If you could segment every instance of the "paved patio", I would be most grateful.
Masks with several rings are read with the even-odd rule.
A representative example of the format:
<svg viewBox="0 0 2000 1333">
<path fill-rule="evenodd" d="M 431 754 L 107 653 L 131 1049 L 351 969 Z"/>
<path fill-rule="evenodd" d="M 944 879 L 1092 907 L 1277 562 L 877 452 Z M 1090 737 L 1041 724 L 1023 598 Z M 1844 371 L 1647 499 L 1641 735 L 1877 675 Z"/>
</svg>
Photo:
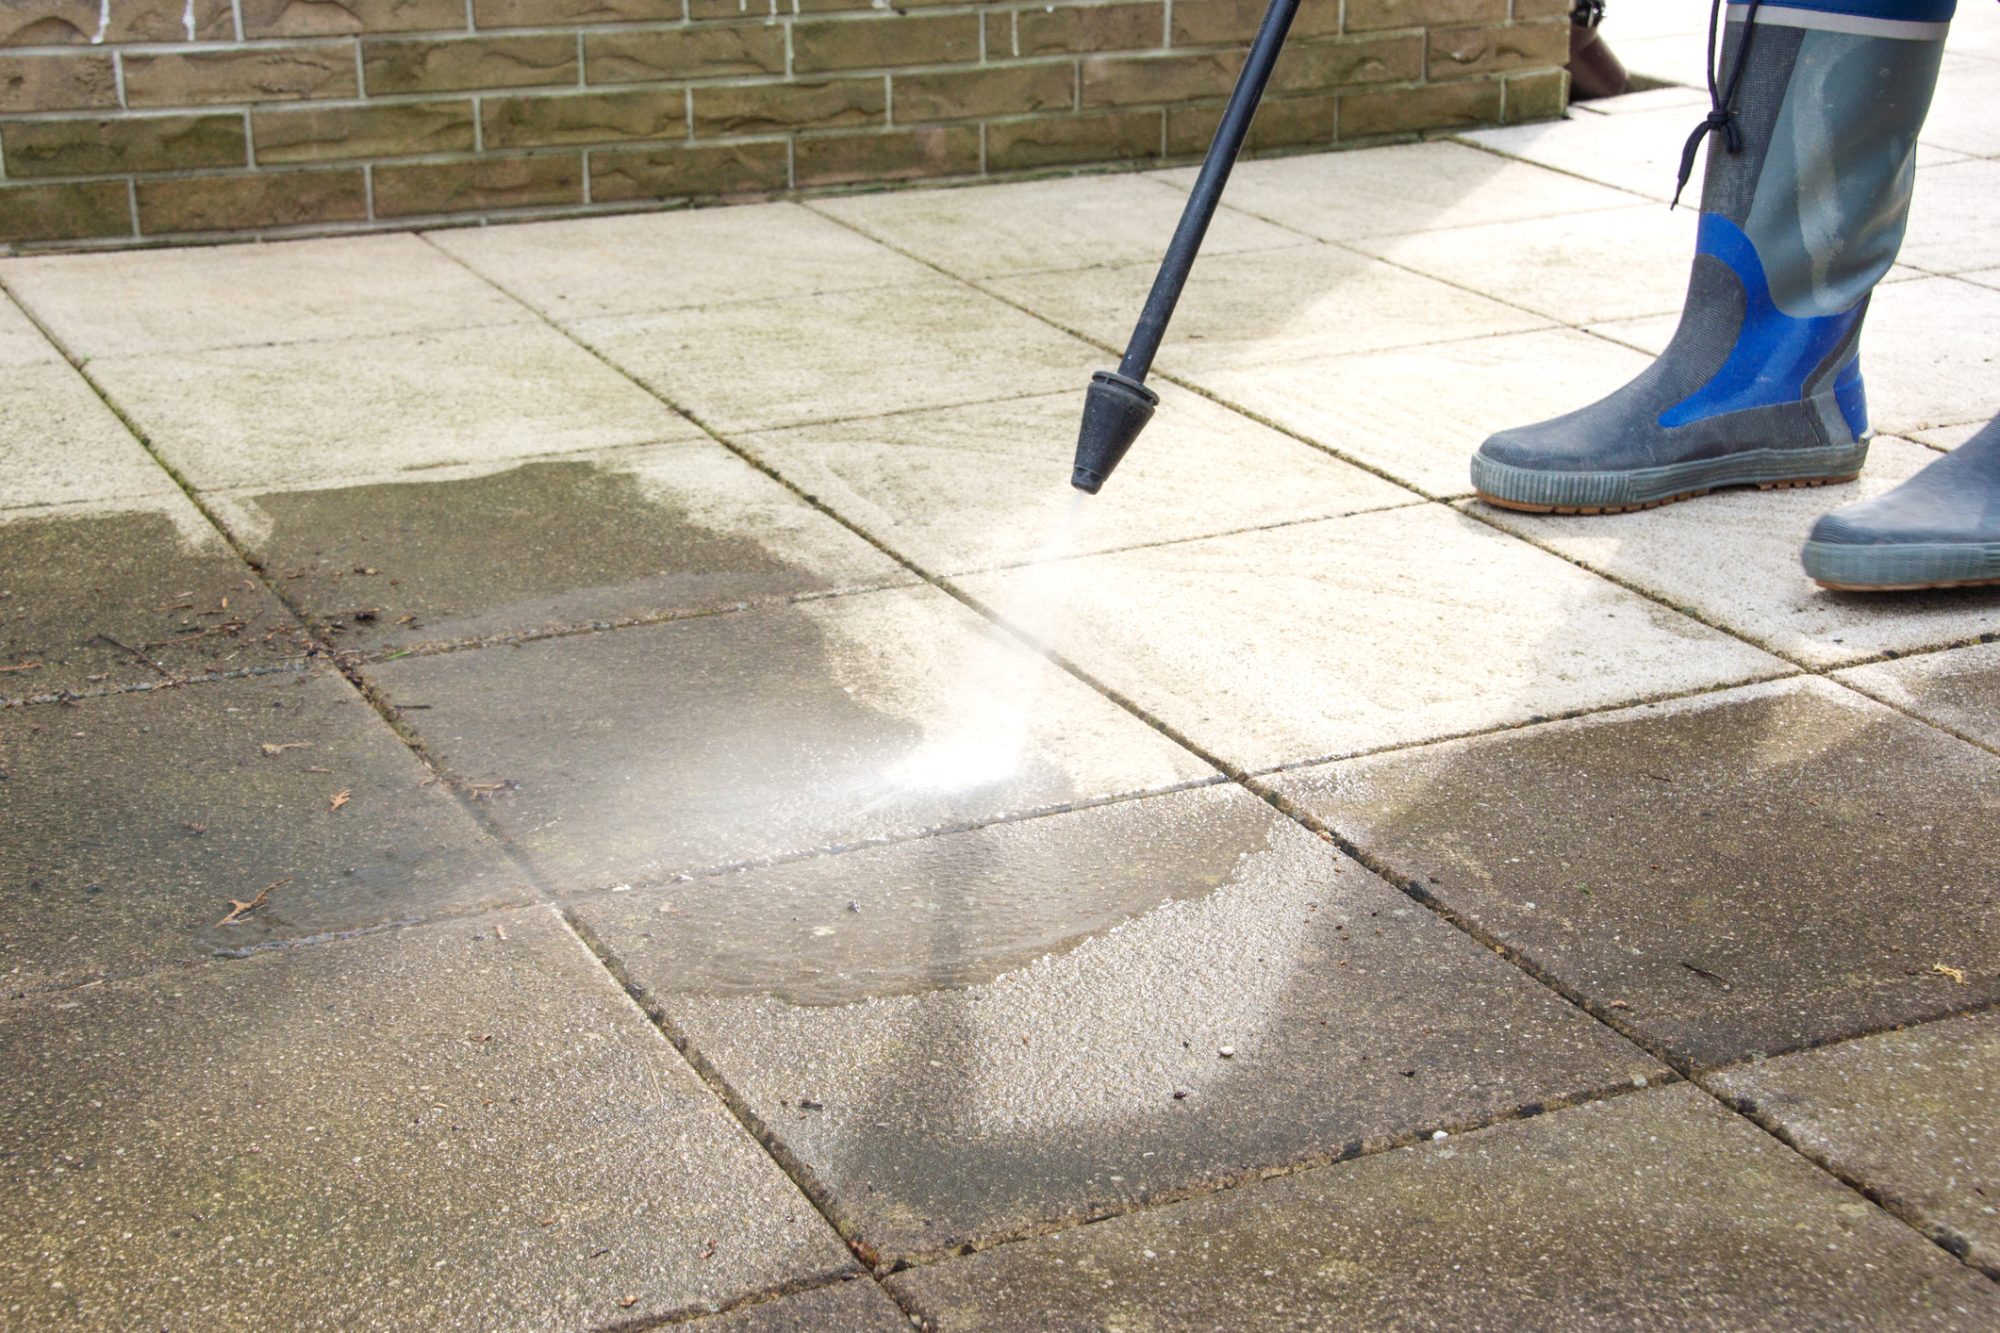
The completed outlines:
<svg viewBox="0 0 2000 1333">
<path fill-rule="evenodd" d="M 1077 503 L 1064 485 L 1082 384 L 1124 338 L 1188 176 L 1178 171 L 435 233 L 0 261 L 0 1322 L 11 1328 L 612 1328 L 696 1319 L 702 1329 L 2000 1328 L 2000 591 L 1875 600 L 1818 592 L 1794 559 L 1814 515 L 1903 478 L 2000 408 L 2000 13 L 1966 5 L 1932 122 L 1904 261 L 1879 292 L 1865 349 L 1879 440 L 1856 488 L 1738 493 L 1622 518 L 1538 521 L 1469 502 L 1464 458 L 1487 431 L 1577 405 L 1637 371 L 1671 331 L 1695 217 L 1662 206 L 1699 97 L 1669 86 L 1540 126 L 1243 167 L 1160 363 L 1161 415 L 1102 497 Z M 1698 6 L 1630 19 L 1619 46 L 1642 71 L 1699 78 Z"/>
</svg>

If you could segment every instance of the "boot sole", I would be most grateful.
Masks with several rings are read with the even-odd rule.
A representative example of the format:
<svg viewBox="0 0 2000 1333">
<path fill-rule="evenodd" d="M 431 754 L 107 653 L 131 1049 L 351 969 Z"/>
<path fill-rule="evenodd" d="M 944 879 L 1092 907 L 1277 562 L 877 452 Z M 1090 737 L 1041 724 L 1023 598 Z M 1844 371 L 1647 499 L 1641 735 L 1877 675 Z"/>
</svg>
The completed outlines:
<svg viewBox="0 0 2000 1333">
<path fill-rule="evenodd" d="M 1867 441 L 1803 449 L 1752 449 L 1722 457 L 1660 467 L 1611 472 L 1550 472 L 1516 467 L 1473 456 L 1472 481 L 1476 496 L 1489 505 L 1524 512 L 1565 515 L 1602 515 L 1648 510 L 1731 487 L 1777 489 L 1838 484 L 1854 481 L 1866 460 Z"/>
<path fill-rule="evenodd" d="M 1807 541 L 1801 556 L 1808 575 L 1823 588 L 1848 592 L 1893 592 L 2000 585 L 2000 543 L 1894 543 L 1870 546 Z"/>
</svg>

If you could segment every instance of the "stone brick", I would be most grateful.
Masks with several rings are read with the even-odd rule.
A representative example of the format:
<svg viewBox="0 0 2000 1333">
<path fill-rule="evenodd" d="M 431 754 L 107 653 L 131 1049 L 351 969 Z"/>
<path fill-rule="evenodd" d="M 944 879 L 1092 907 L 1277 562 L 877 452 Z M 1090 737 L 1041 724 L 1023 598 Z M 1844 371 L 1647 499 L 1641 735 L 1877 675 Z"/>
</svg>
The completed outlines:
<svg viewBox="0 0 2000 1333">
<path fill-rule="evenodd" d="M 391 40 L 363 43 L 363 80 L 369 95 L 459 91 L 544 85 L 573 85 L 578 79 L 577 43 L 571 34 L 557 34 L 432 40 Z"/>
<path fill-rule="evenodd" d="M 131 236 L 133 232 L 127 187 L 121 182 L 87 182 L 70 184 L 0 187 L 0 242 L 24 242 Z"/>
<path fill-rule="evenodd" d="M 471 101 L 452 100 L 317 108 L 294 111 L 261 111 L 254 113 L 252 127 L 259 164 L 387 157 L 469 150 L 475 145 Z"/>
<path fill-rule="evenodd" d="M 1416 28 L 1443 24 L 1497 22 L 1508 16 L 1508 0 L 1346 0 L 1346 28 L 1349 33 L 1394 28 Z"/>
<path fill-rule="evenodd" d="M 356 64 L 351 43 L 338 46 L 254 47 L 240 50 L 161 54 L 127 54 L 124 59 L 127 102 L 132 107 L 161 107 L 311 98 L 344 98 L 359 95 Z"/>
<path fill-rule="evenodd" d="M 1570 23 L 1564 20 L 1492 27 L 1431 29 L 1428 35 L 1428 75 L 1434 81 L 1523 70 L 1562 68 L 1567 64 Z"/>
<path fill-rule="evenodd" d="M 980 167 L 979 131 L 972 126 L 947 126 L 850 135 L 800 137 L 794 144 L 796 182 L 800 187 L 868 181 L 882 181 L 976 174 Z"/>
<path fill-rule="evenodd" d="M 589 34 L 585 40 L 586 79 L 592 84 L 783 75 L 785 71 L 785 29 L 773 20 L 752 23 L 703 25 L 665 30 Z"/>
<path fill-rule="evenodd" d="M 1164 48 L 1164 6 L 1156 3 L 1037 7 L 1015 13 L 1016 54 L 1026 56 L 1104 51 L 1138 51 Z M 996 53 L 990 28 L 987 42 L 989 59 Z M 988 20 L 1005 17 L 994 13 Z"/>
<path fill-rule="evenodd" d="M 1089 57 L 1082 62 L 1081 99 L 1083 107 L 1103 107 L 1150 103 L 1172 103 L 1210 97 L 1226 97 L 1232 89 L 1244 55 L 1240 50 L 1179 56 L 1139 57 Z"/>
<path fill-rule="evenodd" d="M 118 106 L 115 70 L 110 55 L 80 56 L 26 56 L 0 57 L 0 112 L 34 112 Z"/>
<path fill-rule="evenodd" d="M 1152 159 L 1162 155 L 1163 113 L 1157 110 L 1127 111 L 1090 115 L 1053 116 L 990 123 L 987 128 L 987 164 L 989 171 L 1019 170 L 1071 163 Z"/>
<path fill-rule="evenodd" d="M 534 97 L 488 98 L 483 104 L 484 143 L 488 149 L 602 143 L 644 139 L 680 140 L 687 138 L 687 95 L 680 89 L 649 89 L 615 93 L 568 94 Z"/>
<path fill-rule="evenodd" d="M 364 173 L 357 168 L 347 170 L 268 173 L 142 181 L 136 187 L 141 232 L 147 235 L 275 227 L 364 220 L 367 215 Z"/>
<path fill-rule="evenodd" d="M 382 166 L 374 169 L 375 206 L 378 219 L 527 207 L 579 204 L 583 201 L 583 163 L 580 155 L 562 155 Z"/>
<path fill-rule="evenodd" d="M 1564 113 L 1568 103 L 1569 78 L 1566 69 L 1514 76 L 1504 80 L 1504 121 L 1509 124 L 1560 118 Z"/>
<path fill-rule="evenodd" d="M 1066 61 L 930 74 L 896 74 L 892 80 L 892 109 L 898 125 L 1037 112 L 1048 109 L 1072 109 L 1075 95 L 1074 65 Z"/>
<path fill-rule="evenodd" d="M 589 154 L 591 202 L 617 202 L 774 191 L 786 188 L 789 181 L 789 150 L 782 139 L 720 144 L 699 144 L 657 148 L 596 151 Z"/>
<path fill-rule="evenodd" d="M 683 16 L 683 0 L 473 0 L 474 26 L 480 29 L 508 27 L 552 26 L 603 23 L 680 21 Z"/>
<path fill-rule="evenodd" d="M 231 0 L 183 0 L 119 0 L 106 9 L 99 0 L 9 0 L 0 6 L 0 46 L 44 46 L 151 41 L 161 42 L 230 40 L 235 35 Z M 188 15 L 192 15 L 193 33 L 188 32 Z"/>
<path fill-rule="evenodd" d="M 1338 136 L 1341 141 L 1429 130 L 1494 124 L 1499 121 L 1501 108 L 1501 83 L 1495 79 L 1347 93 L 1340 95 Z"/>
<path fill-rule="evenodd" d="M 877 77 L 819 82 L 706 87 L 697 87 L 692 90 L 694 128 L 697 135 L 737 135 L 779 132 L 800 128 L 850 127 L 885 123 L 887 104 L 886 80 Z"/>
<path fill-rule="evenodd" d="M 1172 15 L 1172 44 L 1176 47 L 1206 45 L 1248 45 L 1257 31 L 1268 6 L 1265 0 L 1175 0 Z M 1288 42 L 1340 35 L 1340 15 L 1338 5 L 1302 3 L 1288 34 Z"/>
<path fill-rule="evenodd" d="M 936 16 L 889 16 L 796 23 L 793 29 L 793 70 L 799 74 L 905 66 L 921 66 L 975 61 L 979 58 L 980 17 L 974 13 Z"/>
<path fill-rule="evenodd" d="M 341 35 L 390 32 L 463 30 L 466 26 L 464 0 L 241 0 L 244 35 L 248 39 Z"/>
<path fill-rule="evenodd" d="M 10 176 L 27 178 L 247 165 L 243 117 L 236 115 L 153 116 L 20 122 L 0 126 L 0 144 Z"/>
<path fill-rule="evenodd" d="M 1358 84 L 1417 81 L 1423 77 L 1425 46 L 1423 36 L 1414 33 L 1326 42 L 1288 44 L 1274 69 L 1271 87 L 1280 92 L 1328 91 Z"/>
<path fill-rule="evenodd" d="M 1513 0 L 1512 17 L 1518 21 L 1559 16 L 1568 19 L 1574 7 L 1573 0 Z"/>
<path fill-rule="evenodd" d="M 1250 150 L 1332 143 L 1336 128 L 1336 99 L 1330 96 L 1296 98 L 1268 97 L 1260 104 L 1245 143 Z M 1193 107 L 1179 106 L 1167 108 L 1167 152 L 1173 156 L 1197 156 L 1206 152 L 1221 118 L 1221 105 Z"/>
</svg>

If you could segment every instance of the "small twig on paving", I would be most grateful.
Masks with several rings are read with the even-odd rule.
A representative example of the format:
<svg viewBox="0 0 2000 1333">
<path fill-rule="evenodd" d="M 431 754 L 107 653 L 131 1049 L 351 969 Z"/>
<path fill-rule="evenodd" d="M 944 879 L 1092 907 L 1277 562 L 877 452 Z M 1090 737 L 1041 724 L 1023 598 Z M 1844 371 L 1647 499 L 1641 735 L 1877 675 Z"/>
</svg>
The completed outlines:
<svg viewBox="0 0 2000 1333">
<path fill-rule="evenodd" d="M 41 664 L 37 661 L 28 661 L 16 665 L 5 667 L 0 667 L 0 674 L 4 674 L 29 671 L 39 668 Z"/>
<path fill-rule="evenodd" d="M 165 667 L 139 650 L 107 634 L 100 632 L 94 636 L 131 655 L 155 670 L 168 680 L 178 679 Z"/>
<path fill-rule="evenodd" d="M 216 924 L 220 926 L 237 924 L 249 913 L 265 905 L 270 895 L 275 889 L 291 882 L 291 877 L 283 877 L 265 886 L 250 901 L 231 900 L 231 911 Z"/>
</svg>

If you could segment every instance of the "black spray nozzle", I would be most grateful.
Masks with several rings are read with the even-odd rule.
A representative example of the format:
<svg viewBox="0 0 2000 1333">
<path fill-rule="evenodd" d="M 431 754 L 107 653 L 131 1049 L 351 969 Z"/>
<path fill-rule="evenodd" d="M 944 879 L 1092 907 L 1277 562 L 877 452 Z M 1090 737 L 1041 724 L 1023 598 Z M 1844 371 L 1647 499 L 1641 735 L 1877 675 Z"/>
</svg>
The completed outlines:
<svg viewBox="0 0 2000 1333">
<path fill-rule="evenodd" d="M 1071 485 L 1090 495 L 1098 492 L 1151 418 L 1160 398 L 1142 382 L 1115 371 L 1096 371 L 1089 386 L 1076 450 Z"/>
</svg>

